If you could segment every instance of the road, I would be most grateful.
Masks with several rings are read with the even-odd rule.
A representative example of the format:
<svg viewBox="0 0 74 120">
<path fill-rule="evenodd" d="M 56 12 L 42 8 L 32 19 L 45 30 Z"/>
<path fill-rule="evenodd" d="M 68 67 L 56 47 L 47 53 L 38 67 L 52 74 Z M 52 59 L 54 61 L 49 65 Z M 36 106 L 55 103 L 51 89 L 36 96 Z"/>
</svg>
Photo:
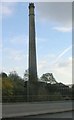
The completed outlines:
<svg viewBox="0 0 74 120">
<path fill-rule="evenodd" d="M 25 118 L 72 118 L 73 113 L 74 115 L 74 110 L 73 112 L 71 111 L 67 112 L 65 112 L 52 114 L 48 114 L 38 115 L 32 116 L 22 117 Z"/>
<path fill-rule="evenodd" d="M 48 113 L 52 113 L 60 111 L 63 111 L 72 110 L 72 101 L 60 101 L 58 102 L 46 102 L 40 103 L 42 102 L 38 103 L 19 103 L 7 104 L 3 104 L 2 108 L 2 112 L 3 118 L 8 117 L 18 117 L 32 115 L 43 114 Z"/>
<path fill-rule="evenodd" d="M 49 120 L 51 120 L 52 117 L 53 119 L 54 120 L 55 120 L 56 117 L 56 120 L 58 120 L 58 118 L 62 118 L 60 119 L 63 120 L 64 117 L 66 120 L 70 119 L 70 120 L 74 118 L 73 114 L 74 116 L 74 111 L 70 111 L 68 112 L 57 113 L 51 114 L 47 114 L 39 115 L 29 116 L 23 117 L 25 116 L 21 117 L 17 117 L 9 118 L 9 120 L 19 120 L 17 119 L 22 120 L 26 120 L 24 119 L 33 120 L 35 117 L 36 119 L 37 120 L 38 117 L 38 119 L 41 118 L 49 118 Z M 8 120 L 8 118 L 4 118 L 6 119 L 1 119 L 4 120 Z"/>
<path fill-rule="evenodd" d="M 0 103 L 0 119 L 2 116 L 2 103 Z"/>
</svg>

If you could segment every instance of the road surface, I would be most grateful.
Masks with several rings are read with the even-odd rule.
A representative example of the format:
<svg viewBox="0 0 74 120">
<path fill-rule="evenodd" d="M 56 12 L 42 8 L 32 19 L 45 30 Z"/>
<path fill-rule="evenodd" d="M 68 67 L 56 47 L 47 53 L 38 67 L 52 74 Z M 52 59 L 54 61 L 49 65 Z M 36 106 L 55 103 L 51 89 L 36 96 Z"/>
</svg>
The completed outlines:
<svg viewBox="0 0 74 120">
<path fill-rule="evenodd" d="M 73 113 L 74 115 L 74 110 L 73 112 L 71 111 L 67 112 L 57 113 L 52 114 L 48 114 L 38 115 L 32 116 L 22 117 L 25 118 L 72 118 Z"/>
<path fill-rule="evenodd" d="M 49 113 L 59 112 L 63 111 L 67 111 L 72 110 L 72 101 L 60 101 L 58 102 L 46 102 L 40 103 L 42 102 L 38 103 L 17 103 L 7 104 L 3 104 L 2 108 L 2 112 L 3 118 L 8 117 L 18 117 L 31 115 L 35 115 Z"/>
</svg>

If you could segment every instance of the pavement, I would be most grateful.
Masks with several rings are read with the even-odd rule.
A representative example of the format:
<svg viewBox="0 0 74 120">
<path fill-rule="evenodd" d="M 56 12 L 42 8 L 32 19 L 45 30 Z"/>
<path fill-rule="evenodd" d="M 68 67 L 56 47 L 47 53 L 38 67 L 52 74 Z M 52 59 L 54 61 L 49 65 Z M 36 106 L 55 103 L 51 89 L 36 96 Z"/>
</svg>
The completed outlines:
<svg viewBox="0 0 74 120">
<path fill-rule="evenodd" d="M 72 105 L 73 104 L 72 101 L 59 101 L 57 102 L 42 102 L 38 103 L 40 102 L 36 103 L 17 103 L 3 104 L 2 107 L 2 118 L 19 117 L 26 116 L 37 115 L 51 113 L 57 113 L 61 112 L 72 111 L 73 110 Z"/>
</svg>

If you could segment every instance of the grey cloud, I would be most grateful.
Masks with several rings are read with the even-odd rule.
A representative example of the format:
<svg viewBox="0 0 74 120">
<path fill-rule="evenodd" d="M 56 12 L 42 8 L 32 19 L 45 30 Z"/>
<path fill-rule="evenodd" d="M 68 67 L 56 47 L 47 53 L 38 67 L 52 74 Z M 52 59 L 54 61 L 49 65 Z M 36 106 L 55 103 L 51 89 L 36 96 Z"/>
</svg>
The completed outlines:
<svg viewBox="0 0 74 120">
<path fill-rule="evenodd" d="M 59 64 L 58 62 L 58 67 L 63 68 L 63 67 L 67 67 L 69 64 L 69 62 L 60 62 Z"/>
<path fill-rule="evenodd" d="M 0 5 L 0 16 L 4 17 L 5 16 L 12 15 L 12 14 L 14 11 L 16 7 L 17 3 L 15 2 L 16 3 L 12 2 L 2 2 Z"/>
<path fill-rule="evenodd" d="M 60 62 L 57 63 L 57 67 L 62 68 L 67 67 L 69 67 L 67 66 L 72 67 L 72 57 L 69 57 L 68 59 L 64 61 L 64 60 Z"/>
<path fill-rule="evenodd" d="M 47 3 L 41 2 L 43 3 L 36 3 L 37 12 L 38 12 L 40 19 L 49 20 L 49 22 L 52 22 L 56 24 L 61 25 L 65 27 L 70 27 L 72 23 L 72 3 L 70 2 L 45 2 Z"/>
</svg>

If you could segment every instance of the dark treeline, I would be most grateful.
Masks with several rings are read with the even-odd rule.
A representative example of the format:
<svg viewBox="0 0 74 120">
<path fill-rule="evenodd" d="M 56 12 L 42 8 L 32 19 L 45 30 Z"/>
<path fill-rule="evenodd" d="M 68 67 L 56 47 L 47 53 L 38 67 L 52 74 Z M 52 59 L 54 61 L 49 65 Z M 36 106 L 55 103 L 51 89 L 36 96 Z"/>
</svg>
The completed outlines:
<svg viewBox="0 0 74 120">
<path fill-rule="evenodd" d="M 53 74 L 51 73 L 47 73 L 42 75 L 40 79 L 38 81 L 36 86 L 37 88 L 37 95 L 33 94 L 32 95 L 32 96 L 30 95 L 28 91 L 30 87 L 32 89 L 34 90 L 31 92 L 33 92 L 36 90 L 32 88 L 34 87 L 34 86 L 30 84 L 30 86 L 28 86 L 28 72 L 26 71 L 24 75 L 24 78 L 22 78 L 14 71 L 15 72 L 11 72 L 8 76 L 7 74 L 3 72 L 0 74 L 0 78 L 2 78 L 2 102 L 21 102 L 36 101 L 42 101 L 57 100 L 69 100 L 74 99 L 73 92 L 74 94 L 74 85 L 72 85 L 71 89 L 69 86 L 65 85 L 62 83 L 58 83 L 53 76 Z"/>
</svg>

